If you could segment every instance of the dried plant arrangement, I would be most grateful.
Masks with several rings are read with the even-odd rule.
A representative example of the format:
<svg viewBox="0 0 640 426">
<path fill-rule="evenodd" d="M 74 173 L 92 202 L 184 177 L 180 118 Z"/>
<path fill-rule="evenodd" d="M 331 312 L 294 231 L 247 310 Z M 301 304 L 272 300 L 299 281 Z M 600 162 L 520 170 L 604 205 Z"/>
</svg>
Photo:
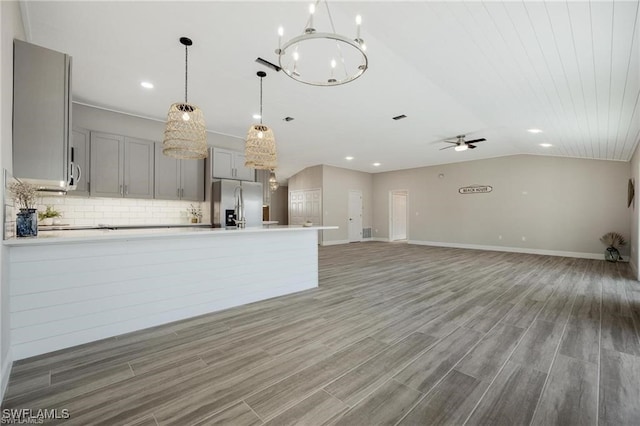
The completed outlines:
<svg viewBox="0 0 640 426">
<path fill-rule="evenodd" d="M 620 234 L 616 232 L 609 232 L 601 236 L 600 241 L 608 247 L 619 248 L 617 247 L 626 245 L 626 241 L 624 237 Z"/>
<path fill-rule="evenodd" d="M 33 185 L 26 182 L 16 181 L 9 184 L 8 188 L 15 202 L 17 207 L 21 209 L 36 209 L 37 191 L 37 187 Z"/>
</svg>

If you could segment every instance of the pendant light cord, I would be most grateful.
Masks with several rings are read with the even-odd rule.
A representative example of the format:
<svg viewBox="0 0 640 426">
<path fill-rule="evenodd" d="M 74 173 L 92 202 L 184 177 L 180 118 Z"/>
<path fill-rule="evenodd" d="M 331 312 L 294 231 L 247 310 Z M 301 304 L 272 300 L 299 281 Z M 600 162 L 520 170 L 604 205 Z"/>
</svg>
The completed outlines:
<svg viewBox="0 0 640 426">
<path fill-rule="evenodd" d="M 260 77 L 260 123 L 261 125 L 263 123 L 262 118 L 263 112 L 262 103 L 263 105 L 262 94 L 262 87 L 263 79 L 264 78 Z"/>
<path fill-rule="evenodd" d="M 189 102 L 187 97 L 188 91 L 187 92 L 188 84 L 188 47 L 189 46 L 185 45 L 185 104 Z"/>
</svg>

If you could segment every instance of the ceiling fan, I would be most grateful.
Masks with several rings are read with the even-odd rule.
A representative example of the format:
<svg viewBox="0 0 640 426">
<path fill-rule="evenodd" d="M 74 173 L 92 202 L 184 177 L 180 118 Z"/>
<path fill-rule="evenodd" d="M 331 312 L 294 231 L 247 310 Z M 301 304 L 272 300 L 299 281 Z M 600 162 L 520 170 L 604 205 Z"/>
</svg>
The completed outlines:
<svg viewBox="0 0 640 426">
<path fill-rule="evenodd" d="M 475 149 L 476 147 L 474 144 L 487 140 L 484 138 L 475 139 L 470 141 L 465 141 L 465 135 L 458 135 L 455 140 L 443 140 L 443 142 L 454 144 L 440 149 L 441 150 L 447 149 L 449 148 L 453 148 L 457 151 L 464 151 L 468 149 Z"/>
</svg>

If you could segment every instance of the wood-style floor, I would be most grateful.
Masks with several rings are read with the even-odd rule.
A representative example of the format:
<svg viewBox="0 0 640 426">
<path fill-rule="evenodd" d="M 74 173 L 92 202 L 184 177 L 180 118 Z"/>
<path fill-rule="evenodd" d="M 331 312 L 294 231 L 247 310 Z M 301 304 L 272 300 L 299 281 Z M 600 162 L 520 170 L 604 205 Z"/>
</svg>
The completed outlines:
<svg viewBox="0 0 640 426">
<path fill-rule="evenodd" d="M 81 425 L 190 425 L 194 424 L 271 425 L 378 425 L 490 424 L 497 425 L 615 425 L 640 424 L 640 283 L 631 279 L 628 265 L 591 260 L 384 243 L 365 243 L 320 248 L 320 288 L 89 344 L 15 363 L 3 408 L 68 409 L 71 417 L 66 423 Z"/>
</svg>

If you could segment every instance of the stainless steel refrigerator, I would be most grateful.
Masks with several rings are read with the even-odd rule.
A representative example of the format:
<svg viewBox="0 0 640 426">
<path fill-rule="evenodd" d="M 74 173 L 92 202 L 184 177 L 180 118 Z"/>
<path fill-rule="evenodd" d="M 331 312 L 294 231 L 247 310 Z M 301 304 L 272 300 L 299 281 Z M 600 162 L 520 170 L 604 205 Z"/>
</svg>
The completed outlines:
<svg viewBox="0 0 640 426">
<path fill-rule="evenodd" d="M 229 180 L 220 180 L 212 182 L 212 196 L 211 215 L 212 225 L 215 227 L 234 227 L 237 217 L 240 192 L 242 193 L 244 216 L 246 221 L 245 226 L 250 227 L 262 226 L 263 194 L 262 183 L 256 182 Z"/>
</svg>

